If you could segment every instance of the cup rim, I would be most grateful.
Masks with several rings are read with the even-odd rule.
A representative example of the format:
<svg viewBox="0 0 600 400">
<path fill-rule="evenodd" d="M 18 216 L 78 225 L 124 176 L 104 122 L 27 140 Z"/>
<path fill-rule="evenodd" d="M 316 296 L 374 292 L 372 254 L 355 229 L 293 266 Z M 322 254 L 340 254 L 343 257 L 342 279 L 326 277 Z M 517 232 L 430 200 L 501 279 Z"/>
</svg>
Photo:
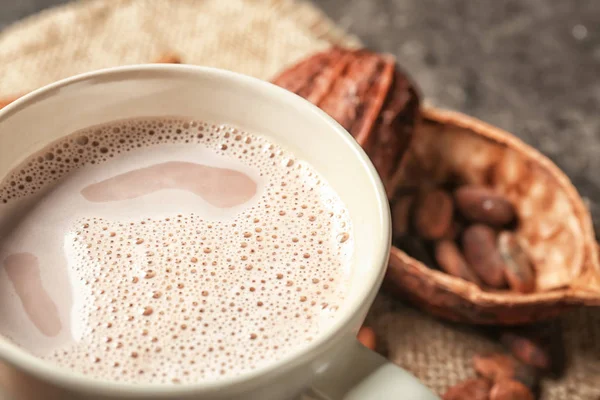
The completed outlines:
<svg viewBox="0 0 600 400">
<path fill-rule="evenodd" d="M 266 378 L 272 373 L 286 371 L 306 362 L 334 345 L 337 336 L 349 329 L 356 313 L 364 303 L 373 298 L 383 279 L 387 265 L 391 243 L 391 220 L 388 199 L 382 182 L 367 154 L 347 131 L 329 115 L 305 99 L 267 81 L 230 71 L 211 67 L 171 64 L 140 64 L 96 70 L 66 78 L 32 91 L 0 110 L 0 123 L 12 114 L 39 100 L 57 93 L 64 87 L 99 78 L 117 80 L 122 76 L 137 72 L 150 74 L 155 72 L 189 73 L 190 75 L 209 76 L 230 81 L 232 86 L 250 86 L 252 91 L 260 91 L 272 97 L 279 97 L 294 105 L 294 112 L 311 115 L 324 121 L 332 134 L 340 136 L 353 153 L 356 160 L 367 173 L 370 182 L 375 189 L 379 218 L 378 224 L 382 227 L 384 238 L 374 258 L 376 265 L 360 292 L 352 296 L 353 305 L 333 325 L 327 332 L 308 344 L 298 352 L 286 355 L 279 360 L 268 365 L 233 377 L 189 384 L 174 385 L 160 384 L 138 384 L 112 381 L 94 378 L 54 365 L 35 356 L 7 340 L 0 340 L 0 359 L 31 375 L 64 387 L 98 394 L 115 395 L 126 393 L 132 396 L 180 396 L 221 391 L 223 387 L 235 385 L 251 385 Z"/>
</svg>

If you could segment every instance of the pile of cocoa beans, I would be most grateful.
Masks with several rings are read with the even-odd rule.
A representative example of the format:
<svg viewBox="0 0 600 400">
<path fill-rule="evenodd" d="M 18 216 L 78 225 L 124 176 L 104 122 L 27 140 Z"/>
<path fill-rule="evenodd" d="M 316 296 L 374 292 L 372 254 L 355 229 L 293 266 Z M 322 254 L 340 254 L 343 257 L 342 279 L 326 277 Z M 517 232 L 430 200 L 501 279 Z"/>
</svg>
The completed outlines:
<svg viewBox="0 0 600 400">
<path fill-rule="evenodd" d="M 518 223 L 515 208 L 506 197 L 490 188 L 477 185 L 449 186 L 415 190 L 401 190 L 395 198 L 392 207 L 394 243 L 408 254 L 432 268 L 438 268 L 446 273 L 474 283 L 482 288 L 491 290 L 508 289 L 521 293 L 529 293 L 535 289 L 535 275 L 529 258 L 514 230 Z"/>
<path fill-rule="evenodd" d="M 563 346 L 559 322 L 550 322 L 523 328 L 503 331 L 498 337 L 507 352 L 490 353 L 475 355 L 472 360 L 473 367 L 478 376 L 459 383 L 449 388 L 443 396 L 443 400 L 533 400 L 538 398 L 540 389 L 540 379 L 544 377 L 551 377 L 556 378 L 561 376 L 565 367 L 565 350 Z"/>
</svg>

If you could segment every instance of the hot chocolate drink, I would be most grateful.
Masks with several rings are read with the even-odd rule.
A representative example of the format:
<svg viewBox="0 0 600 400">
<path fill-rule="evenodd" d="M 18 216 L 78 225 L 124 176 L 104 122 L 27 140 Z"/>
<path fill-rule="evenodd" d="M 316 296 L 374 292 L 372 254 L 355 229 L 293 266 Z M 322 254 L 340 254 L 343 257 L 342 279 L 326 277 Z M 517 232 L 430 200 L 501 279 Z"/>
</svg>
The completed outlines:
<svg viewBox="0 0 600 400">
<path fill-rule="evenodd" d="M 230 127 L 179 118 L 146 118 L 112 123 L 79 131 L 45 148 L 18 165 L 0 186 L 0 334 L 42 359 L 99 379 L 133 382 L 189 383 L 238 375 L 273 362 L 301 348 L 334 324 L 348 292 L 354 243 L 349 213 L 331 186 L 310 165 L 269 139 Z"/>
</svg>

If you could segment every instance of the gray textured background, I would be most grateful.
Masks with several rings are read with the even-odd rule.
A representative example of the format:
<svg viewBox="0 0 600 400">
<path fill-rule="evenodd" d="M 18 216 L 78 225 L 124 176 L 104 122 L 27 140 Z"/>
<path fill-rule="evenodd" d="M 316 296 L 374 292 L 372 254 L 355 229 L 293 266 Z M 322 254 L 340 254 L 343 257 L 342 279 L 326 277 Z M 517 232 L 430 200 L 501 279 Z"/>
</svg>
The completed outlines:
<svg viewBox="0 0 600 400">
<path fill-rule="evenodd" d="M 583 195 L 590 198 L 596 220 L 600 222 L 600 0 L 316 0 L 317 4 L 340 25 L 362 38 L 370 48 L 395 54 L 400 62 L 419 84 L 427 99 L 434 104 L 465 112 L 515 133 L 550 157 L 569 175 Z M 65 0 L 0 0 L 0 28 L 18 19 Z"/>
</svg>

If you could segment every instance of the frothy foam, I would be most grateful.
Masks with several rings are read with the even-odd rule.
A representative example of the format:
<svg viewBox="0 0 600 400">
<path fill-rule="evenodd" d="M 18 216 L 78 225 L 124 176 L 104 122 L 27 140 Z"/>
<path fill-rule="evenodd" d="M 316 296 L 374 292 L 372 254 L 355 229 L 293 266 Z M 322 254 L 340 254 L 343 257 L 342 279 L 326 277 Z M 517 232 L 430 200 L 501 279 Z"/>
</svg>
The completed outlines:
<svg viewBox="0 0 600 400">
<path fill-rule="evenodd" d="M 9 175 L 0 187 L 0 264 L 0 332 L 39 357 L 92 376 L 115 381 L 185 383 L 237 375 L 272 362 L 305 345 L 334 323 L 348 291 L 353 244 L 352 230 L 348 212 L 336 193 L 310 165 L 263 137 L 246 133 L 231 127 L 181 119 L 152 118 L 117 122 L 80 131 L 34 155 Z"/>
</svg>

